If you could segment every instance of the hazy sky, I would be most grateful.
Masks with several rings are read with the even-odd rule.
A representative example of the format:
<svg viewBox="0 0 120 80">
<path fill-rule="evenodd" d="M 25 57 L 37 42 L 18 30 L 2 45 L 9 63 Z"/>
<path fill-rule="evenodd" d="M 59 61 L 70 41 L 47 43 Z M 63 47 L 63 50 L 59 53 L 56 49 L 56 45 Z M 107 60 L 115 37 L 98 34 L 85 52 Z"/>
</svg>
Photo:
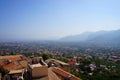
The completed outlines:
<svg viewBox="0 0 120 80">
<path fill-rule="evenodd" d="M 79 34 L 83 32 L 90 31 L 109 30 L 120 29 L 120 0 L 0 0 L 0 39 L 32 39 L 36 40 L 43 39 L 56 39 L 65 36 Z"/>
</svg>

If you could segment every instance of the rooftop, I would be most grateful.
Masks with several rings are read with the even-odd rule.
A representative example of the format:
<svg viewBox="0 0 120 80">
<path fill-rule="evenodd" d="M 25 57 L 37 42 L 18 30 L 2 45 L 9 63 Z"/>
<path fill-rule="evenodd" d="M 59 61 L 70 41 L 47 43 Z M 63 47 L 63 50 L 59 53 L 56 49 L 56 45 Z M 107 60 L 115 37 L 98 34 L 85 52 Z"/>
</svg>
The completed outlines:
<svg viewBox="0 0 120 80">
<path fill-rule="evenodd" d="M 65 65 L 69 65 L 69 64 L 55 59 L 49 59 L 44 62 L 50 63 L 48 62 L 53 61 L 54 61 L 60 64 Z"/>
<path fill-rule="evenodd" d="M 51 67 L 49 68 L 48 69 L 48 74 L 49 80 L 62 80 L 52 71 L 52 67 Z"/>
<path fill-rule="evenodd" d="M 11 55 L 7 56 L 0 56 L 0 65 L 4 70 L 8 70 L 8 71 L 12 70 L 16 70 L 26 68 L 29 61 L 29 59 L 21 55 Z"/>
<path fill-rule="evenodd" d="M 43 66 L 39 63 L 37 64 L 28 65 L 32 68 L 32 69 L 36 67 L 40 67 Z"/>
<path fill-rule="evenodd" d="M 69 80 L 81 80 L 81 79 L 71 74 L 70 73 L 63 70 L 57 67 L 53 67 L 52 71 L 58 75 L 63 77 L 66 78 L 70 77 L 71 79 Z"/>
<path fill-rule="evenodd" d="M 22 70 L 12 70 L 7 74 L 16 74 L 23 73 L 24 69 L 20 69 Z"/>
<path fill-rule="evenodd" d="M 0 59 L 13 59 L 13 60 L 18 58 L 19 60 L 22 55 L 9 55 L 7 56 L 0 56 Z"/>
</svg>

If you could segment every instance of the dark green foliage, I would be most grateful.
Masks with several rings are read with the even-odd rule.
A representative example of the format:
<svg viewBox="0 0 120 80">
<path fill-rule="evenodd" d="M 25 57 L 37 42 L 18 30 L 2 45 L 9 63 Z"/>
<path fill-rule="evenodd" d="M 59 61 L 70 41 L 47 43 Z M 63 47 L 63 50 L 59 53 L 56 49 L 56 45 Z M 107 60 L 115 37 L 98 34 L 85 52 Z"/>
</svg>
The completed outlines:
<svg viewBox="0 0 120 80">
<path fill-rule="evenodd" d="M 103 59 L 99 59 L 98 57 L 93 58 L 95 59 L 91 59 L 81 60 L 81 64 L 79 65 L 79 69 L 77 72 L 75 69 L 71 69 L 71 73 L 78 77 L 79 77 L 83 80 L 120 80 L 120 64 L 114 63 Z M 93 71 L 90 71 L 88 67 L 84 67 L 87 66 L 92 63 L 93 63 L 98 67 Z M 109 70 L 102 69 L 101 70 L 100 65 L 105 65 L 108 69 Z M 89 73 L 91 72 L 94 74 L 92 75 L 87 74 Z M 84 73 L 81 73 L 82 70 Z M 116 67 L 113 67 L 114 66 Z"/>
<path fill-rule="evenodd" d="M 63 58 L 59 58 L 58 60 L 62 61 L 67 63 L 69 61 L 67 59 Z"/>
<path fill-rule="evenodd" d="M 47 54 L 43 54 L 41 55 L 44 61 L 50 58 L 51 57 Z"/>
</svg>

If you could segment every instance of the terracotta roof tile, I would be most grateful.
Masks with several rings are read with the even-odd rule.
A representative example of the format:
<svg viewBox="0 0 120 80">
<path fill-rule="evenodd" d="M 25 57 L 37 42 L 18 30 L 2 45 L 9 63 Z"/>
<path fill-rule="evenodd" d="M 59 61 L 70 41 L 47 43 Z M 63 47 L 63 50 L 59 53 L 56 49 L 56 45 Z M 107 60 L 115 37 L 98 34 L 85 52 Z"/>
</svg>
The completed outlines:
<svg viewBox="0 0 120 80">
<path fill-rule="evenodd" d="M 13 61 L 12 63 L 10 63 L 6 65 L 3 66 L 3 69 L 8 70 L 10 70 L 14 65 Z"/>
<path fill-rule="evenodd" d="M 22 60 L 20 56 L 14 56 L 16 57 L 8 58 L 8 60 L 14 61 L 18 60 Z"/>
<path fill-rule="evenodd" d="M 2 68 L 6 70 L 11 70 L 22 69 L 27 67 L 27 63 L 31 60 L 29 59 L 28 58 L 21 55 L 12 55 L 8 56 L 0 56 L 0 66 L 4 67 Z"/>
<path fill-rule="evenodd" d="M 65 78 L 68 78 L 66 77 L 71 76 L 71 80 L 81 80 L 81 79 L 65 71 L 57 67 L 54 67 L 52 70 L 52 71 L 61 76 Z"/>
<path fill-rule="evenodd" d="M 0 56 L 0 59 L 5 59 L 17 57 L 22 57 L 22 55 L 10 55 L 8 56 Z"/>
<path fill-rule="evenodd" d="M 5 61 L 1 61 L 0 64 L 0 66 L 3 66 L 7 64 L 8 62 Z"/>
<path fill-rule="evenodd" d="M 72 61 L 68 62 L 68 64 L 73 65 L 75 65 L 75 61 Z"/>
<path fill-rule="evenodd" d="M 52 67 L 48 68 L 48 74 L 49 80 L 62 80 L 60 79 L 59 78 L 52 70 Z"/>
</svg>

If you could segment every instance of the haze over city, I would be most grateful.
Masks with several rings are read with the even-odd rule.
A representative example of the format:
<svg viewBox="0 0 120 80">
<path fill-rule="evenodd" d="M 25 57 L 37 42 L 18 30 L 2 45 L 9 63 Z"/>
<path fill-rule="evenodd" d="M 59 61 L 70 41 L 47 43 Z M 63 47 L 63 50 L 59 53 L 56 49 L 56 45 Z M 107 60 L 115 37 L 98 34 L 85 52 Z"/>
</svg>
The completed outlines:
<svg viewBox="0 0 120 80">
<path fill-rule="evenodd" d="M 120 1 L 118 0 L 1 0 L 0 3 L 0 40 L 54 40 L 67 36 L 71 35 L 75 35 L 80 34 L 84 32 L 92 32 L 104 30 L 107 31 L 116 30 L 120 29 L 120 15 L 119 17 L 120 11 L 120 4 L 119 6 Z"/>
<path fill-rule="evenodd" d="M 0 0 L 0 80 L 120 80 L 120 0 Z"/>
</svg>

